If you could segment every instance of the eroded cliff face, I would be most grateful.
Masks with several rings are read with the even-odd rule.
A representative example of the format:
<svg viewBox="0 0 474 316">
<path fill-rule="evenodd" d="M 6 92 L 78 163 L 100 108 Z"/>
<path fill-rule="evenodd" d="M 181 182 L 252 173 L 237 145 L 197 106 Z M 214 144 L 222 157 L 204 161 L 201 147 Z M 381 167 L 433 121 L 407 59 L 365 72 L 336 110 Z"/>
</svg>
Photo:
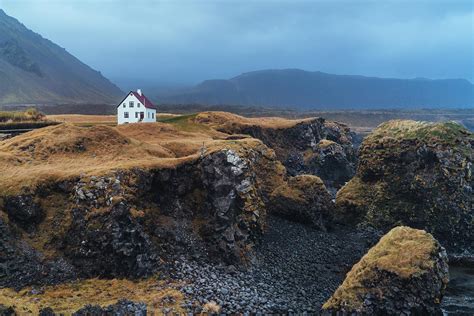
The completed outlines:
<svg viewBox="0 0 474 316">
<path fill-rule="evenodd" d="M 339 221 L 352 224 L 362 223 L 371 225 L 383 230 L 388 230 L 396 225 L 402 224 L 417 228 L 425 229 L 432 234 L 453 254 L 473 251 L 474 239 L 474 228 L 472 219 L 474 215 L 474 194 L 473 159 L 474 135 L 456 123 L 426 123 L 410 121 L 391 121 L 383 124 L 364 140 L 360 150 L 359 165 L 356 176 L 338 192 L 336 202 L 337 206 L 336 217 Z"/>
<path fill-rule="evenodd" d="M 245 134 L 261 140 L 266 145 L 274 150 L 278 159 L 284 164 L 289 175 L 310 174 L 320 177 L 324 182 L 328 190 L 333 194 L 354 176 L 357 163 L 357 153 L 352 143 L 354 135 L 346 125 L 321 118 L 308 119 L 290 124 L 288 120 L 281 122 L 276 120 L 259 122 L 258 119 L 246 119 L 235 116 L 226 116 L 219 112 L 208 112 L 199 114 L 194 120 L 202 124 L 213 124 L 216 130 L 230 134 Z"/>
<path fill-rule="evenodd" d="M 5 242 L 2 246 L 13 255 L 3 258 L 13 270 L 3 271 L 0 279 L 2 286 L 17 287 L 34 284 L 55 283 L 78 277 L 145 277 L 157 272 L 164 263 L 182 255 L 195 259 L 221 262 L 246 266 L 254 257 L 253 249 L 265 229 L 267 213 L 274 210 L 275 189 L 286 185 L 295 186 L 286 177 L 284 167 L 278 162 L 273 151 L 257 140 L 248 145 L 236 145 L 204 154 L 200 158 L 183 162 L 173 167 L 163 168 L 136 168 L 114 171 L 102 176 L 81 176 L 54 183 L 45 183 L 35 188 L 25 188 L 21 194 L 4 196 L 1 231 Z M 331 205 L 329 196 L 320 180 L 315 176 L 318 190 L 314 194 L 321 194 L 322 200 L 304 212 L 310 218 L 317 218 L 319 227 L 323 227 L 320 214 Z M 296 192 L 301 207 L 310 206 L 310 202 L 318 198 Z M 42 274 L 46 269 L 53 269 L 51 281 Z M 31 261 L 35 270 L 22 263 L 26 261 Z"/>
</svg>

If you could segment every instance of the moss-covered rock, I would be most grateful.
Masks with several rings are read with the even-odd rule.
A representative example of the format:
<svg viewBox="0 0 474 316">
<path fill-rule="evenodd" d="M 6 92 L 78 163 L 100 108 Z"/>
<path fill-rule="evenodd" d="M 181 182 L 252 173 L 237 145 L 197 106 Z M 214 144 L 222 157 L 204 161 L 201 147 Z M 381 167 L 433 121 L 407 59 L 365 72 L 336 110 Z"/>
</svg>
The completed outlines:
<svg viewBox="0 0 474 316">
<path fill-rule="evenodd" d="M 321 229 L 325 229 L 325 220 L 330 213 L 330 209 L 334 206 L 330 196 L 323 182 L 319 177 L 311 175 L 298 175 L 300 176 L 290 177 L 288 181 L 279 186 L 271 193 L 268 208 L 271 213 L 284 217 L 288 219 L 304 223 L 308 223 Z"/>
<path fill-rule="evenodd" d="M 433 234 L 451 252 L 472 251 L 474 243 L 474 196 L 473 157 L 474 135 L 460 125 L 454 122 L 440 123 L 431 123 L 395 120 L 384 123 L 365 139 L 360 149 L 359 164 L 356 176 L 338 192 L 336 200 L 337 210 L 334 215 L 338 221 L 351 224 L 366 223 L 386 231 L 397 225 L 405 225 L 426 230 Z"/>
<path fill-rule="evenodd" d="M 393 229 L 384 236 L 380 240 L 348 273 L 343 283 L 323 306 L 323 310 L 325 314 L 358 315 L 431 315 L 440 314 L 439 306 L 449 279 L 448 272 L 447 256 L 443 247 L 429 234 L 424 231 L 402 226 Z"/>
</svg>

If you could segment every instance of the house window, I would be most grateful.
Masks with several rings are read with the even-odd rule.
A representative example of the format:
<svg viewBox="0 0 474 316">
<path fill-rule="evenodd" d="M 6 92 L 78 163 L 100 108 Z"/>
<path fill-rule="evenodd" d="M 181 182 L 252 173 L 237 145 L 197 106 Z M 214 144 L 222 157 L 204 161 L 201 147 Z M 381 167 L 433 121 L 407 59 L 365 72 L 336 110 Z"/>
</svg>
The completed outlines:
<svg viewBox="0 0 474 316">
<path fill-rule="evenodd" d="M 124 112 L 124 118 L 129 118 L 129 112 Z"/>
<path fill-rule="evenodd" d="M 137 107 L 140 108 L 140 103 L 137 103 Z"/>
<path fill-rule="evenodd" d="M 132 108 L 134 107 L 134 101 L 130 101 L 129 103 L 129 107 Z"/>
<path fill-rule="evenodd" d="M 154 113 L 150 114 L 152 115 L 152 119 L 154 119 Z"/>
<path fill-rule="evenodd" d="M 138 114 L 140 113 L 136 112 L 135 113 L 135 118 L 138 118 Z"/>
<path fill-rule="evenodd" d="M 123 103 L 123 108 L 126 108 L 126 103 Z"/>
</svg>

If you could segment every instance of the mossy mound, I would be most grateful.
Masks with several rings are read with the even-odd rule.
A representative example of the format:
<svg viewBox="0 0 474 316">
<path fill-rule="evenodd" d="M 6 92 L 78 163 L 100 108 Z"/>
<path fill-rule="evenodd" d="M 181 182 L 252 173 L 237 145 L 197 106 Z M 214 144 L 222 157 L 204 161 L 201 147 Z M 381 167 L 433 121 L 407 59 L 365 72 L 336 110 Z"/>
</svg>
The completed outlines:
<svg viewBox="0 0 474 316">
<path fill-rule="evenodd" d="M 427 230 L 437 238 L 452 252 L 472 251 L 474 243 L 474 201 L 473 157 L 474 135 L 455 122 L 433 123 L 395 120 L 382 124 L 364 140 L 360 149 L 359 164 L 356 176 L 339 191 L 336 200 L 337 210 L 334 216 L 338 221 L 351 224 L 366 223 L 386 231 L 397 225 L 404 225 Z"/>
<path fill-rule="evenodd" d="M 277 187 L 270 195 L 270 202 L 268 208 L 272 213 L 286 218 L 292 220 L 310 224 L 319 228 L 324 229 L 325 227 L 324 223 L 330 212 L 329 210 L 333 207 L 333 203 L 329 194 L 323 182 L 319 177 L 311 175 L 299 175 L 288 179 L 288 181 Z"/>
<path fill-rule="evenodd" d="M 440 313 L 439 306 L 448 282 L 448 269 L 446 252 L 432 236 L 424 231 L 401 226 L 393 229 L 384 236 L 380 240 L 351 270 L 347 275 L 343 283 L 323 306 L 325 312 L 331 314 L 341 313 L 367 315 L 432 315 Z"/>
</svg>

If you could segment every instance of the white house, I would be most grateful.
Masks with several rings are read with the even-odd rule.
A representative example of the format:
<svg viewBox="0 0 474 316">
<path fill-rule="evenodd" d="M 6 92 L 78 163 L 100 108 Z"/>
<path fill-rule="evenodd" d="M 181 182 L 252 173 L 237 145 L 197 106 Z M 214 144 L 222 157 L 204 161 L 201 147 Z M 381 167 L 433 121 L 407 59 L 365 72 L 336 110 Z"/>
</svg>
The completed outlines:
<svg viewBox="0 0 474 316">
<path fill-rule="evenodd" d="M 130 91 L 126 97 L 121 101 L 117 107 L 117 120 L 118 124 L 134 123 L 143 122 L 156 122 L 156 108 L 148 98 L 139 89 L 136 91 Z"/>
</svg>

